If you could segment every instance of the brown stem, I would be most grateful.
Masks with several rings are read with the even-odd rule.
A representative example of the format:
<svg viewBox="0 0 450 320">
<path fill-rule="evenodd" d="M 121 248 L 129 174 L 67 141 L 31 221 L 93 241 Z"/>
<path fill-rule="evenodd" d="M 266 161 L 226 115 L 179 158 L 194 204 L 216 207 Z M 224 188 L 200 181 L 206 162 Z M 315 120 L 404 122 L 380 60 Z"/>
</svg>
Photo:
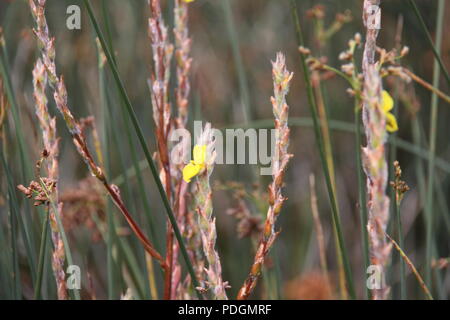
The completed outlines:
<svg viewBox="0 0 450 320">
<path fill-rule="evenodd" d="M 164 293 L 164 299 L 166 300 L 170 300 L 171 298 L 172 292 L 172 288 L 173 254 L 173 230 L 171 226 L 170 222 L 167 222 L 166 248 L 166 262 L 168 269 L 168 271 L 165 276 Z"/>
<path fill-rule="evenodd" d="M 430 292 L 423 279 L 417 270 L 414 265 L 401 248 L 394 239 L 393 239 L 385 232 L 384 232 L 386 237 L 388 238 L 399 253 L 406 263 L 408 265 L 418 281 L 422 289 L 429 300 L 433 300 L 433 298 Z"/>
<path fill-rule="evenodd" d="M 104 186 L 110 195 L 113 201 L 123 215 L 134 232 L 144 247 L 147 252 L 155 259 L 159 262 L 162 268 L 166 271 L 168 270 L 168 267 L 162 256 L 158 253 L 139 227 L 130 214 L 123 203 L 120 197 L 112 187 L 105 181 L 102 182 Z"/>
<path fill-rule="evenodd" d="M 403 71 L 412 79 L 427 89 L 434 93 L 446 102 L 450 104 L 450 96 L 447 95 L 441 91 L 437 88 L 436 88 L 432 85 L 421 78 L 409 70 L 403 67 Z"/>
<path fill-rule="evenodd" d="M 116 190 L 107 182 L 106 178 L 102 173 L 97 171 L 101 170 L 96 166 L 92 156 L 86 144 L 85 139 L 78 134 L 74 134 L 73 137 L 74 139 L 82 149 L 87 159 L 86 159 L 90 167 L 97 172 L 96 178 L 100 180 L 111 197 L 114 203 L 123 215 L 127 222 L 142 244 L 147 252 L 160 263 L 161 267 L 166 271 L 168 270 L 166 263 L 161 255 L 156 251 L 151 243 L 142 231 L 134 220 L 125 206 L 120 196 Z"/>
</svg>

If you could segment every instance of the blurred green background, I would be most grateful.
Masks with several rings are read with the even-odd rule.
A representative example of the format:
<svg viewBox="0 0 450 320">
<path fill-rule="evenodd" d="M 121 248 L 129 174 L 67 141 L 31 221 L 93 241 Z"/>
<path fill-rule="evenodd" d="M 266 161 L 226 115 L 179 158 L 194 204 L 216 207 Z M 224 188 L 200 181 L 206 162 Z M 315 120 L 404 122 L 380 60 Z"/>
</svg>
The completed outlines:
<svg viewBox="0 0 450 320">
<path fill-rule="evenodd" d="M 288 70 L 295 72 L 288 99 L 291 117 L 311 118 L 288 0 L 197 0 L 189 6 L 189 30 L 193 40 L 192 49 L 193 65 L 191 77 L 190 125 L 193 119 L 211 122 L 215 128 L 254 126 L 252 121 L 273 119 L 270 98 L 273 93 L 270 62 L 278 51 L 286 53 Z M 259 288 L 255 297 L 272 298 L 339 298 L 337 265 L 329 202 L 318 156 L 317 145 L 310 123 L 291 127 L 290 152 L 294 154 L 286 174 L 284 193 L 288 199 L 277 222 L 281 232 L 271 253 L 267 278 Z M 95 116 L 102 141 L 110 145 L 105 157 L 110 163 L 108 174 L 112 179 L 121 175 L 132 166 L 132 147 L 140 160 L 144 158 L 134 133 L 130 144 L 126 131 L 127 121 L 121 110 L 121 102 L 108 66 L 105 70 L 105 89 L 100 86 L 95 34 L 82 1 L 48 0 L 46 15 L 51 33 L 56 39 L 58 73 L 64 75 L 69 97 L 69 106 L 76 117 Z M 138 298 L 149 298 L 142 248 L 127 229 L 126 223 L 115 209 L 93 199 L 94 203 L 67 202 L 65 210 L 76 206 L 67 231 L 75 262 L 82 270 L 82 298 L 118 298 L 129 287 L 143 287 L 135 292 Z M 107 15 L 120 73 L 152 151 L 156 150 L 151 102 L 147 82 L 151 72 L 151 47 L 147 29 L 149 13 L 147 1 L 93 0 L 95 12 L 104 29 Z M 395 135 L 409 145 L 398 146 L 396 158 L 403 169 L 403 178 L 411 189 L 406 195 L 401 208 L 405 252 L 421 273 L 425 264 L 425 237 L 424 190 L 419 186 L 428 182 L 426 152 L 428 147 L 431 93 L 414 83 L 416 97 L 417 114 L 400 103 L 396 105 L 400 130 Z M 347 84 L 337 77 L 326 81 L 325 100 L 330 119 L 344 122 L 343 128 L 334 128 L 331 135 L 335 164 L 337 192 L 345 241 L 349 254 L 358 298 L 365 298 L 365 272 L 362 252 L 355 156 L 355 136 L 350 132 L 354 119 L 353 101 L 346 92 Z M 34 112 L 31 70 L 39 53 L 31 29 L 34 24 L 27 1 L 0 0 L 0 23 L 5 38 L 7 55 L 2 56 L 9 68 L 30 167 L 34 167 L 41 151 L 40 132 Z M 348 41 L 357 32 L 364 34 L 362 19 L 362 1 L 353 0 L 303 1 L 297 1 L 307 44 L 315 56 L 326 56 L 330 65 L 340 67 L 339 53 L 346 50 Z M 218 187 L 214 192 L 214 213 L 217 218 L 218 248 L 223 268 L 223 278 L 230 283 L 229 297 L 234 297 L 246 277 L 254 255 L 251 240 L 238 238 L 235 219 L 226 212 L 237 205 L 232 191 Z M 399 16 L 403 17 L 402 45 L 410 47 L 410 54 L 400 62 L 427 81 L 432 82 L 434 56 L 415 15 L 405 0 L 382 1 L 382 25 L 378 45 L 389 50 L 396 46 L 395 37 Z M 449 224 L 450 186 L 449 104 L 440 102 L 437 126 L 437 155 L 440 165 L 436 168 L 433 219 L 433 258 L 448 258 L 450 254 Z M 50 98 L 50 113 L 57 116 L 58 133 L 61 138 L 60 153 L 60 191 L 62 195 L 85 190 L 78 183 L 89 174 L 77 152 L 53 102 Z M 114 210 L 117 224 L 125 228 L 119 232 L 129 246 L 137 271 L 132 271 L 126 256 L 118 255 L 114 276 L 115 288 L 107 288 L 107 252 L 104 241 L 96 233 L 107 210 Z M 2 166 L 0 175 L 0 299 L 10 299 L 11 229 L 9 218 L 11 207 L 5 171 Z M 324 231 L 329 272 L 332 285 L 331 293 L 321 287 L 319 252 L 312 218 L 309 179 L 311 173 L 316 175 L 319 212 Z M 8 110 L 2 143 L 15 186 L 30 182 L 20 163 L 16 124 Z M 239 181 L 250 191 L 259 183 L 259 190 L 265 190 L 270 178 L 253 179 L 251 165 L 217 165 L 212 178 L 215 185 Z M 314 34 L 314 22 L 306 11 L 319 4 L 324 5 L 324 26 L 332 25 L 337 13 L 348 11 L 353 18 L 320 47 Z M 149 170 L 143 169 L 145 191 L 156 224 L 154 229 L 161 245 L 164 241 L 166 216 Z M 149 227 L 135 177 L 129 177 L 127 186 L 121 185 L 123 198 L 146 231 Z M 16 191 L 21 216 L 30 220 L 36 259 L 40 241 L 40 216 L 28 200 Z M 29 263 L 19 227 L 18 244 L 22 297 L 28 299 L 34 297 Z M 433 269 L 433 280 L 429 285 L 435 298 L 447 299 L 450 292 L 450 275 L 446 267 Z M 436 30 L 437 0 L 416 1 L 431 34 Z M 72 4 L 79 4 L 82 14 L 82 30 L 67 30 L 66 25 L 66 8 Z M 388 278 L 394 297 L 399 298 L 398 256 L 394 249 Z M 43 285 L 43 298 L 55 298 L 55 287 L 48 258 Z M 407 267 L 407 298 L 424 298 L 415 278 Z M 450 65 L 448 33 L 450 25 L 445 22 L 441 55 L 445 65 Z M 166 21 L 173 28 L 173 1 L 163 1 Z M 398 93 L 397 82 L 388 80 L 384 84 L 395 98 Z M 111 107 L 110 122 L 106 124 L 102 105 L 105 101 Z M 412 119 L 418 119 L 419 139 L 414 141 Z M 246 104 L 250 109 L 250 123 L 245 124 L 243 108 Z M 265 212 L 250 202 L 252 214 L 264 216 Z M 389 233 L 397 239 L 392 212 Z M 446 93 L 450 89 L 442 79 L 440 89 Z M 445 16 L 450 18 L 450 6 L 447 2 Z M 265 198 L 262 194 L 259 202 L 263 207 Z M 96 223 L 91 216 L 99 217 Z"/>
</svg>

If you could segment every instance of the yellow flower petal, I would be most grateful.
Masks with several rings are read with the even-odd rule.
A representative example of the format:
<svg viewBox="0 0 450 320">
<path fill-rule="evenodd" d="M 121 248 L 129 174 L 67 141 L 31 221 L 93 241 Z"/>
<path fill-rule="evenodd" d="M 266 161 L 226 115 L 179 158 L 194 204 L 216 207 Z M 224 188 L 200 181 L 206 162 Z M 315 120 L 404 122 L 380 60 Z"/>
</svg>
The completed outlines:
<svg viewBox="0 0 450 320">
<path fill-rule="evenodd" d="M 382 93 L 382 107 L 383 111 L 388 112 L 392 110 L 394 106 L 394 102 L 392 98 L 389 93 L 385 90 L 383 90 Z"/>
<path fill-rule="evenodd" d="M 184 0 L 184 2 L 189 3 L 195 1 L 193 0 Z"/>
<path fill-rule="evenodd" d="M 391 133 L 396 131 L 398 130 L 398 126 L 397 121 L 395 117 L 392 113 L 388 112 L 386 114 L 386 130 Z"/>
<path fill-rule="evenodd" d="M 206 160 L 206 149 L 207 149 L 206 145 L 195 145 L 193 151 L 193 163 L 197 165 L 204 165 Z"/>
<path fill-rule="evenodd" d="M 200 171 L 202 167 L 203 166 L 197 165 L 192 161 L 190 163 L 186 165 L 183 169 L 183 179 L 188 183 L 190 182 L 192 178 L 196 176 Z"/>
</svg>

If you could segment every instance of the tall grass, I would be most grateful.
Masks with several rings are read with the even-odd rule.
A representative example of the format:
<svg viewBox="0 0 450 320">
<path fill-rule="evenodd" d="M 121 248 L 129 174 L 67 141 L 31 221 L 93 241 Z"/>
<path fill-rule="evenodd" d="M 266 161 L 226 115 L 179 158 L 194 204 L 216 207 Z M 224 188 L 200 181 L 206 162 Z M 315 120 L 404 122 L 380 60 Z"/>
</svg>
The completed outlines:
<svg viewBox="0 0 450 320">
<path fill-rule="evenodd" d="M 70 1 L 29 0 L 0 3 L 0 248 L 0 295 L 0 299 L 307 299 L 311 298 L 364 299 L 448 299 L 449 211 L 450 162 L 446 126 L 450 102 L 445 33 L 445 1 L 430 2 L 408 1 L 409 7 L 381 0 L 382 29 L 365 32 L 362 2 L 343 0 L 334 5 L 296 1 L 215 1 L 151 0 L 147 3 L 82 0 L 81 30 L 68 30 L 64 13 Z M 228 145 L 227 129 L 246 129 L 246 149 L 252 141 L 249 129 L 276 129 L 272 176 L 258 174 L 264 163 L 247 167 L 214 163 L 218 131 L 218 127 Z M 209 123 L 198 138 L 193 150 L 169 138 L 176 129 L 189 132 L 195 119 Z M 387 90 L 395 99 L 394 114 L 400 130 L 388 134 L 381 90 Z M 369 289 L 367 268 L 375 263 L 381 269 L 385 287 Z M 72 289 L 71 264 L 81 267 L 81 289 Z M 397 27 L 401 13 L 405 30 L 414 30 L 417 38 Z M 377 0 L 365 0 L 366 4 L 378 4 Z M 281 50 L 273 64 L 270 59 Z M 268 98 L 274 90 L 272 104 Z"/>
</svg>

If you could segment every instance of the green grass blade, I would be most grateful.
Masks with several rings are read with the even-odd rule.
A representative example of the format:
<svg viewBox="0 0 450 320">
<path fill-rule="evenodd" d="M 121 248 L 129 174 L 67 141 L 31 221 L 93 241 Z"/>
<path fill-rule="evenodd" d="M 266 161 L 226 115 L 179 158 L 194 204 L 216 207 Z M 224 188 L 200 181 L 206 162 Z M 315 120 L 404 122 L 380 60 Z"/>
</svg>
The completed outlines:
<svg viewBox="0 0 450 320">
<path fill-rule="evenodd" d="M 402 259 L 401 254 L 399 258 L 400 287 L 400 299 L 402 300 L 406 300 L 407 298 L 406 283 L 406 271 L 404 259 Z M 395 205 L 394 205 L 397 229 L 399 244 L 401 248 L 404 248 L 404 242 L 402 222 L 401 216 L 400 203 L 396 203 L 395 198 L 391 200 L 394 201 Z"/>
<path fill-rule="evenodd" d="M 6 51 L 6 46 L 2 45 L 2 53 L 0 56 L 0 72 L 2 76 L 8 100 L 14 123 L 15 130 L 15 134 L 18 143 L 21 172 L 21 178 L 23 182 L 31 180 L 32 174 L 32 170 L 30 164 L 34 161 L 30 161 L 27 152 L 17 105 L 15 96 L 13 91 L 11 79 L 8 66 L 5 60 L 7 56 Z M 27 253 L 32 280 L 35 281 L 36 277 L 36 271 L 35 264 L 36 259 L 34 250 L 35 246 L 34 240 L 35 240 L 32 218 L 32 210 L 29 203 L 25 202 L 26 215 L 25 213 L 25 222 L 24 223 L 19 210 L 17 217 L 24 234 Z M 12 178 L 12 172 L 11 174 L 11 180 Z"/>
<path fill-rule="evenodd" d="M 34 282 L 36 278 L 36 272 L 34 256 L 32 242 L 31 244 L 30 236 L 24 222 L 19 210 L 18 204 L 18 200 L 16 196 L 16 190 L 12 175 L 3 153 L 2 151 L 2 164 L 4 168 L 5 173 L 8 185 L 9 194 L 10 200 L 13 206 L 13 211 L 19 225 L 22 230 L 22 235 L 29 264 L 30 270 L 32 277 L 32 281 Z"/>
<path fill-rule="evenodd" d="M 143 299 L 145 298 L 145 290 L 144 285 L 145 279 L 143 276 L 139 267 L 138 261 L 132 249 L 127 240 L 121 237 L 118 237 L 116 233 L 112 233 L 114 240 L 114 244 L 117 244 L 118 254 L 124 260 L 126 267 L 130 273 L 130 276 L 138 295 L 136 298 Z M 93 218 L 99 229 L 103 238 L 106 242 L 109 235 L 109 230 L 105 233 L 103 229 L 99 226 L 101 225 L 100 220 L 96 215 Z M 115 224 L 114 219 L 111 219 L 108 224 L 108 228 L 115 230 Z M 117 209 L 111 205 L 110 206 L 113 211 Z M 117 299 L 114 294 L 112 299 Z M 110 216 L 113 218 L 114 216 L 111 212 Z M 116 285 L 114 282 L 114 288 Z M 118 265 L 121 263 L 119 261 Z M 110 259 L 113 260 L 113 257 Z M 117 268 L 120 269 L 120 266 Z"/>
<path fill-rule="evenodd" d="M 107 207 L 107 220 L 108 230 L 106 238 L 107 246 L 107 267 L 108 299 L 111 300 L 116 298 L 115 272 L 116 273 L 114 261 L 113 256 L 113 252 L 115 241 L 116 236 L 115 232 L 115 228 L 113 220 L 113 214 L 112 212 L 113 208 L 112 204 L 110 200 L 108 200 Z"/>
<path fill-rule="evenodd" d="M 15 134 L 17 138 L 19 146 L 20 163 L 21 163 L 23 179 L 24 180 L 31 178 L 32 174 L 32 169 L 27 160 L 28 158 L 26 152 L 25 142 L 20 119 L 18 111 L 18 107 L 15 95 L 13 90 L 12 83 L 8 66 L 7 61 L 7 54 L 6 45 L 3 43 L 0 58 L 0 72 L 4 80 L 4 84 L 8 101 L 11 107 L 11 111 L 13 118 L 15 129 Z"/>
<path fill-rule="evenodd" d="M 347 285 L 347 289 L 351 298 L 356 299 L 350 265 L 347 252 L 344 241 L 340 220 L 339 212 L 332 184 L 329 167 L 326 160 L 324 148 L 323 138 L 320 130 L 320 126 L 318 118 L 316 102 L 315 101 L 308 69 L 305 58 L 301 53 L 301 63 L 303 70 L 303 74 L 307 88 L 307 94 L 314 125 L 314 130 L 318 147 L 327 187 L 332 213 L 332 218 L 335 231 L 336 231 L 339 249 L 342 257 Z M 295 0 L 291 0 L 291 10 L 295 26 L 298 44 L 300 46 L 304 46 L 302 31 L 298 14 L 297 4 Z"/>
<path fill-rule="evenodd" d="M 21 281 L 19 263 L 17 239 L 17 223 L 16 219 L 17 213 L 17 208 L 12 199 L 10 194 L 9 196 L 10 216 L 9 222 L 10 222 L 11 231 L 12 259 L 13 271 L 12 275 L 13 289 L 13 295 L 14 299 L 19 300 L 21 299 Z"/>
<path fill-rule="evenodd" d="M 415 169 L 418 182 L 418 191 L 420 204 L 420 208 L 424 209 L 426 205 L 426 192 L 425 173 L 425 169 L 421 159 L 417 159 L 415 165 Z M 428 144 L 425 138 L 424 131 L 419 122 L 416 116 L 412 121 L 412 134 L 414 143 L 419 146 L 423 144 L 426 148 Z M 435 178 L 435 189 L 437 192 L 438 199 L 444 197 L 443 192 L 442 186 L 439 181 Z M 438 289 L 442 289 L 442 276 L 437 268 L 435 270 L 435 275 L 437 278 L 435 282 L 437 285 Z M 444 205 L 439 201 L 440 208 L 445 219 L 445 215 L 448 214 L 448 206 Z M 433 254 L 437 255 L 436 249 L 437 251 L 436 237 L 433 244 Z M 445 290 L 439 290 L 441 295 L 441 299 L 446 299 L 446 294 Z M 427 223 L 425 220 L 425 224 Z"/>
<path fill-rule="evenodd" d="M 152 214 L 149 201 L 148 200 L 148 196 L 145 191 L 146 190 L 143 178 L 140 170 L 138 157 L 133 139 L 129 121 L 126 112 L 126 106 L 121 108 L 123 123 L 124 121 L 126 136 L 134 170 L 137 178 L 139 194 L 141 199 L 146 216 L 149 236 L 156 249 L 160 252 L 162 251 L 154 227 L 155 223 Z M 115 52 L 113 45 L 109 15 L 108 14 L 105 1 L 103 0 L 102 3 L 102 14 L 105 25 L 107 40 L 107 42 L 110 52 Z M 116 66 L 117 67 L 115 56 L 113 54 L 113 59 Z M 117 136 L 115 130 L 111 130 L 114 135 Z M 122 165 L 123 172 L 125 172 L 125 166 Z M 109 119 L 112 120 L 112 115 L 109 115 Z M 145 262 L 146 270 L 148 265 Z M 147 294 L 150 294 L 149 289 Z M 105 111 L 107 109 L 105 105 Z M 116 140 L 118 140 L 116 136 Z"/>
<path fill-rule="evenodd" d="M 125 239 L 119 239 L 118 243 L 125 262 L 129 271 L 130 271 L 130 275 L 135 285 L 139 295 L 142 300 L 145 296 L 145 287 L 144 289 L 145 278 L 141 272 L 137 259 L 130 246 Z"/>
<path fill-rule="evenodd" d="M 114 216 L 112 213 L 114 209 L 111 205 L 110 199 L 108 199 L 109 210 L 108 215 L 108 233 L 105 237 L 105 239 L 111 238 L 112 239 L 107 241 L 112 241 L 110 251 L 108 254 L 110 261 L 110 267 L 113 268 L 114 263 L 112 253 L 114 245 L 117 245 L 130 273 L 132 279 L 138 291 L 139 296 L 143 298 L 145 297 L 142 279 L 144 279 L 140 272 L 136 257 L 129 244 L 123 239 L 119 239 L 116 233 L 116 223 L 114 220 Z M 109 136 L 111 137 L 113 145 L 119 146 L 119 138 L 115 129 L 109 127 Z M 127 199 L 132 199 L 131 192 L 131 185 L 128 178 L 126 176 L 123 181 L 125 192 L 129 195 Z M 118 157 L 120 168 L 122 172 L 126 172 L 126 167 L 124 158 L 122 152 L 119 152 Z M 105 110 L 108 122 L 110 124 L 112 120 L 111 117 L 112 115 L 109 109 Z M 113 284 L 112 290 L 114 289 L 115 298 L 117 295 L 117 289 L 115 284 Z M 106 98 L 108 105 L 112 105 L 112 102 L 108 99 L 109 95 L 107 93 Z M 137 172 L 133 171 L 134 175 Z M 111 278 L 114 275 L 110 275 Z"/>
<path fill-rule="evenodd" d="M 396 192 L 395 188 L 390 188 L 390 206 L 391 204 L 390 212 L 391 216 L 395 217 L 395 225 L 397 236 L 398 242 L 401 248 L 404 248 L 404 243 L 402 223 L 400 207 L 400 203 L 397 203 Z M 398 255 L 399 272 L 400 282 L 400 299 L 405 301 L 407 297 L 406 286 L 406 271 L 404 259 L 402 257 L 397 251 L 393 251 L 393 261 L 396 253 Z M 391 142 L 389 148 L 389 161 L 388 165 L 389 171 L 389 178 L 392 182 L 395 177 L 395 169 L 393 164 L 397 159 L 397 145 L 395 142 Z M 394 110 L 393 112 L 396 119 L 398 119 L 399 112 L 398 95 L 398 89 L 396 89 L 394 96 Z M 390 134 L 391 137 L 398 137 L 398 131 Z M 392 295 L 394 298 L 394 291 Z"/>
<path fill-rule="evenodd" d="M 17 204 L 17 200 L 15 194 L 15 190 L 14 186 L 12 182 L 12 178 L 3 151 L 0 155 L 2 164 L 8 184 L 8 190 L 10 213 L 10 226 L 11 230 L 12 262 L 13 272 L 12 276 L 13 288 L 13 296 L 17 299 L 21 299 L 21 289 L 20 272 L 18 260 L 17 229 L 17 223 L 19 212 Z"/>
<path fill-rule="evenodd" d="M 252 112 L 251 108 L 248 81 L 246 74 L 239 47 L 238 35 L 235 26 L 233 19 L 233 15 L 230 0 L 220 0 L 225 17 L 227 30 L 231 45 L 232 50 L 233 58 L 238 76 L 239 87 L 242 101 L 243 109 L 244 122 L 249 122 L 252 118 Z"/>
<path fill-rule="evenodd" d="M 108 196 L 106 200 L 107 201 L 106 205 L 107 233 L 105 239 L 107 250 L 107 263 L 106 267 L 107 273 L 107 295 L 109 300 L 116 298 L 115 273 L 115 268 L 113 258 L 113 252 L 115 236 L 115 231 L 113 222 L 112 203 L 111 199 Z M 105 156 L 105 170 L 108 177 L 111 173 L 110 167 L 111 167 L 109 154 L 110 146 L 109 136 L 110 128 L 110 121 L 107 108 L 106 93 L 105 76 L 104 65 L 102 61 L 102 53 L 98 51 L 98 60 L 99 82 L 99 92 L 103 123 L 103 140 L 102 144 L 103 148 L 103 153 Z M 102 6 L 105 7 L 105 1 L 102 1 Z"/>
<path fill-rule="evenodd" d="M 426 37 L 427 40 L 430 46 L 442 72 L 446 79 L 448 85 L 450 85 L 450 79 L 449 75 L 441 58 L 439 53 L 440 49 L 436 48 L 433 42 L 433 40 L 427 28 L 424 20 L 414 0 L 409 0 L 410 5 L 412 8 L 418 20 L 423 32 L 425 33 Z M 440 13 L 439 9 L 438 11 L 438 15 Z"/>
<path fill-rule="evenodd" d="M 44 220 L 44 226 L 42 229 L 41 241 L 39 253 L 39 258 L 37 276 L 36 283 L 34 289 L 34 296 L 35 300 L 37 300 L 41 299 L 41 291 L 42 283 L 44 268 L 44 264 L 46 257 L 47 246 L 49 230 L 48 212 Z"/>
<path fill-rule="evenodd" d="M 6 202 L 0 208 L 0 221 L 4 221 L 7 223 L 0 225 L 0 248 L 6 248 L 6 250 L 0 250 L 0 270 L 3 270 L 0 274 L 0 299 L 6 299 L 10 300 L 15 298 L 14 293 L 13 287 L 14 285 L 12 280 L 13 270 L 14 266 L 12 256 L 12 244 L 9 243 L 8 236 L 8 222 L 11 215 L 7 212 L 9 211 Z M 7 190 L 5 191 L 1 190 L 0 192 L 3 194 L 7 194 Z"/>
<path fill-rule="evenodd" d="M 431 278 L 432 280 L 431 266 L 433 255 L 432 250 L 433 238 L 433 228 L 434 214 L 433 210 L 434 200 L 434 182 L 437 133 L 438 101 L 437 95 L 433 93 L 431 100 L 430 137 L 430 143 L 429 150 L 430 158 L 428 164 L 428 182 L 425 214 L 427 218 L 426 235 L 426 250 L 425 273 L 425 281 L 432 290 Z M 442 45 L 443 27 L 445 8 L 445 0 L 439 0 L 438 4 L 436 33 L 436 50 L 438 54 L 441 50 Z M 439 55 L 435 62 L 433 74 L 433 87 L 439 88 L 440 69 L 438 64 L 440 60 Z"/>
</svg>

